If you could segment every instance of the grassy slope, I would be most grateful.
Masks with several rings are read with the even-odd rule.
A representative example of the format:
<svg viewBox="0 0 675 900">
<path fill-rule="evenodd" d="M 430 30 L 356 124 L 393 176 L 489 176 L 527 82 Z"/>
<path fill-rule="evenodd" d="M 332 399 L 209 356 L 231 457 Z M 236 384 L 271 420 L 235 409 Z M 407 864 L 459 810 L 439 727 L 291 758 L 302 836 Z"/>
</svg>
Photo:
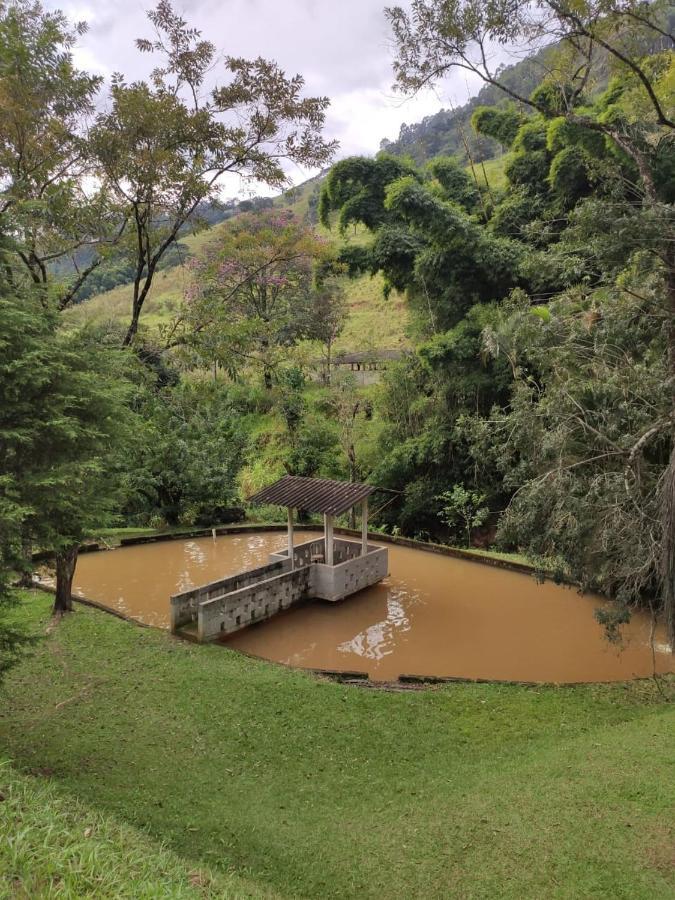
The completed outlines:
<svg viewBox="0 0 675 900">
<path fill-rule="evenodd" d="M 379 275 L 372 278 L 365 276 L 345 282 L 349 307 L 349 319 L 336 348 L 339 352 L 376 349 L 387 349 L 407 346 L 408 315 L 404 297 L 394 292 L 387 302 L 382 297 L 383 280 Z M 183 266 L 176 266 L 158 272 L 143 312 L 142 327 L 151 331 L 169 323 L 178 310 L 189 277 Z M 131 304 L 131 286 L 124 285 L 91 298 L 67 314 L 72 320 L 81 323 L 127 323 Z M 506 185 L 504 168 L 506 156 L 476 165 L 476 176 L 482 185 L 488 180 L 492 192 L 501 191 Z M 309 197 L 317 181 L 312 179 L 300 188 L 294 196 L 279 198 L 279 204 L 292 208 L 299 217 L 307 215 Z M 191 254 L 198 253 L 208 241 L 212 240 L 223 226 L 219 224 L 208 230 L 181 238 Z M 319 230 L 326 234 L 325 230 L 319 226 Z"/>
<path fill-rule="evenodd" d="M 0 844 L 0 897 L 24 898 L 65 897 L 130 898 L 198 898 L 206 895 L 237 898 L 271 896 L 235 875 L 216 874 L 198 865 L 190 866 L 185 859 L 159 844 L 137 829 L 94 811 L 71 796 L 64 795 L 44 779 L 19 774 L 6 762 L 0 762 L 0 833 L 4 836 Z"/>
<path fill-rule="evenodd" d="M 34 655 L 9 675 L 0 715 L 0 748 L 25 770 L 48 770 L 57 789 L 166 843 L 174 853 L 217 869 L 236 870 L 250 881 L 288 897 L 547 897 L 667 898 L 675 893 L 672 849 L 675 817 L 675 708 L 659 701 L 651 685 L 529 689 L 486 685 L 459 685 L 423 692 L 384 693 L 326 683 L 215 647 L 183 644 L 155 630 L 138 628 L 82 607 L 50 634 Z M 50 599 L 34 594 L 23 614 L 44 629 Z"/>
<path fill-rule="evenodd" d="M 506 189 L 508 182 L 504 171 L 508 156 L 504 155 L 497 158 L 484 161 L 475 165 L 475 175 L 481 187 L 488 186 L 492 192 L 499 192 Z"/>
<path fill-rule="evenodd" d="M 393 293 L 387 302 L 382 297 L 383 280 L 380 275 L 373 277 L 365 276 L 351 280 L 344 279 L 350 316 L 344 331 L 336 345 L 337 352 L 383 348 L 388 349 L 406 346 L 407 312 L 403 296 Z M 189 276 L 184 266 L 174 266 L 157 273 L 142 315 L 142 328 L 152 331 L 170 322 L 178 310 Z M 91 324 L 126 323 L 130 314 L 131 302 L 131 285 L 123 285 L 85 301 L 67 314 L 73 322 Z M 219 224 L 198 234 L 181 238 L 191 254 L 197 254 L 207 242 L 215 238 L 223 226 Z M 307 211 L 308 198 L 313 181 L 289 205 L 301 218 Z"/>
</svg>

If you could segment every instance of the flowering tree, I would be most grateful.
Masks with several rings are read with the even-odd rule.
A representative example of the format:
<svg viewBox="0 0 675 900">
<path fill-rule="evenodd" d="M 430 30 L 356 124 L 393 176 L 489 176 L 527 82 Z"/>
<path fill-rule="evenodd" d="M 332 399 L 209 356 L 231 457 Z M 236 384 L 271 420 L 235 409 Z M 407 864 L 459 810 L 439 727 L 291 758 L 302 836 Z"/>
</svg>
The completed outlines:
<svg viewBox="0 0 675 900">
<path fill-rule="evenodd" d="M 209 91 L 207 85 L 220 60 L 215 46 L 175 12 L 169 0 L 162 0 L 147 14 L 155 31 L 155 40 L 138 39 L 137 48 L 159 59 L 149 81 L 127 82 L 121 74 L 113 76 L 109 108 L 98 116 L 90 138 L 101 179 L 106 183 L 119 207 L 120 218 L 127 223 L 123 243 L 134 269 L 131 319 L 123 343 L 132 344 L 138 328 L 141 312 L 160 262 L 186 225 L 194 227 L 197 208 L 218 196 L 220 178 L 231 173 L 279 188 L 285 184 L 284 160 L 306 167 L 322 167 L 330 160 L 336 145 L 321 136 L 328 98 L 303 96 L 304 79 L 298 75 L 289 78 L 275 62 L 260 58 L 249 60 L 228 56 L 224 59 L 224 79 Z"/>
<path fill-rule="evenodd" d="M 262 213 L 239 216 L 221 232 L 219 238 L 208 245 L 202 256 L 190 262 L 191 283 L 186 291 L 183 310 L 171 329 L 168 343 L 192 347 L 202 360 L 217 363 L 233 374 L 247 361 L 262 370 L 265 386 L 271 388 L 273 371 L 287 348 L 293 346 L 299 339 L 312 336 L 312 307 L 317 295 L 314 286 L 315 265 L 330 252 L 326 243 L 288 211 L 269 210 Z"/>
</svg>

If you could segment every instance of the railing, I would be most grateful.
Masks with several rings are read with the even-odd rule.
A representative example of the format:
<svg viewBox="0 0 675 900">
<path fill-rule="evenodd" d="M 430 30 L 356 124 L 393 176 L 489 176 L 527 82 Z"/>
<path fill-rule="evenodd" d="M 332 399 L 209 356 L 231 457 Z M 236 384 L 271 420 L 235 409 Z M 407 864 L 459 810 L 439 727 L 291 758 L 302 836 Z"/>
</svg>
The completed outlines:
<svg viewBox="0 0 675 900">
<path fill-rule="evenodd" d="M 294 567 L 301 567 L 316 562 L 325 563 L 325 538 L 316 538 L 295 546 L 293 555 Z M 334 565 L 362 556 L 362 546 L 360 542 L 347 540 L 338 538 L 333 540 L 333 559 Z M 270 558 L 279 561 L 288 560 L 288 549 L 283 549 L 271 554 Z M 370 553 L 378 548 L 373 545 L 368 545 L 366 552 Z"/>
</svg>

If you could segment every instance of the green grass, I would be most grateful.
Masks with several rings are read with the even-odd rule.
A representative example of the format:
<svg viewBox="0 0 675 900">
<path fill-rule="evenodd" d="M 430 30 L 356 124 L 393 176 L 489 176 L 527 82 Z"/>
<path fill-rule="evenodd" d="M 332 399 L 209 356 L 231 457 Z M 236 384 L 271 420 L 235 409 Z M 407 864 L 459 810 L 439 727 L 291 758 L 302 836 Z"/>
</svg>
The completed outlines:
<svg viewBox="0 0 675 900">
<path fill-rule="evenodd" d="M 474 164 L 475 173 L 478 180 L 479 185 L 483 186 L 487 185 L 491 191 L 498 193 L 506 189 L 508 182 L 504 170 L 509 156 L 506 154 L 500 157 L 483 161 L 484 162 Z M 470 167 L 466 170 L 471 173 Z"/>
<path fill-rule="evenodd" d="M 386 692 L 342 686 L 251 659 L 219 647 L 184 644 L 159 631 L 138 628 L 82 606 L 48 634 L 35 653 L 9 674 L 0 710 L 0 748 L 23 772 L 42 772 L 69 806 L 74 801 L 137 830 L 180 858 L 218 873 L 237 873 L 250 884 L 288 898 L 578 898 L 673 898 L 675 891 L 673 844 L 675 816 L 675 708 L 660 698 L 652 683 L 566 688 L 459 684 L 426 691 Z M 49 616 L 49 597 L 29 594 L 21 615 L 43 632 Z"/>
<path fill-rule="evenodd" d="M 371 276 L 365 275 L 354 279 L 346 280 L 345 284 L 349 313 L 345 327 L 335 346 L 336 352 L 365 351 L 376 349 L 403 349 L 409 346 L 406 334 L 408 326 L 408 310 L 405 297 L 397 292 L 392 292 L 388 300 L 383 297 L 383 279 L 381 275 Z"/>
<path fill-rule="evenodd" d="M 154 841 L 141 831 L 93 810 L 73 797 L 61 793 L 50 783 L 44 769 L 40 775 L 29 776 L 18 773 L 5 761 L 0 761 L 0 835 L 0 897 L 25 898 L 69 897 L 124 898 L 178 898 L 267 896 L 235 875 L 217 874 L 197 864 L 190 866 L 187 860 Z"/>
<path fill-rule="evenodd" d="M 460 546 L 455 548 L 460 550 L 464 553 L 479 556 L 497 559 L 516 563 L 536 568 L 531 559 L 522 554 L 514 552 L 505 552 L 493 550 L 486 550 L 475 548 L 471 548 Z"/>
</svg>

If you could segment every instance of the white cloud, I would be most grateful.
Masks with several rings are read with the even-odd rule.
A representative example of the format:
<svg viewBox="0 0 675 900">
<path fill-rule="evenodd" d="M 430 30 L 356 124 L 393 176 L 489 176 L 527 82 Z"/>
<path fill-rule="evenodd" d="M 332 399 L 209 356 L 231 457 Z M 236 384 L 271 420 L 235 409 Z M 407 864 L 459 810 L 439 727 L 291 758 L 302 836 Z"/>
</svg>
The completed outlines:
<svg viewBox="0 0 675 900">
<path fill-rule="evenodd" d="M 382 138 L 396 139 L 401 123 L 414 123 L 448 105 L 465 103 L 469 89 L 461 75 L 447 80 L 439 93 L 428 92 L 408 100 L 392 94 L 391 40 L 384 12 L 384 0 L 256 0 L 177 0 L 173 6 L 225 54 L 249 57 L 261 56 L 275 59 L 289 75 L 298 72 L 305 77 L 307 94 L 327 95 L 332 101 L 326 117 L 326 136 L 340 140 L 339 156 L 377 153 Z M 90 27 L 76 51 L 77 64 L 105 76 L 120 70 L 129 78 L 145 77 L 153 66 L 152 58 L 135 50 L 135 37 L 153 35 L 146 14 L 147 5 L 137 0 L 117 0 L 113 2 L 84 2 L 76 0 L 46 0 L 49 8 L 62 8 L 72 20 L 86 20 Z M 307 175 L 301 171 L 288 173 L 296 183 Z"/>
</svg>

